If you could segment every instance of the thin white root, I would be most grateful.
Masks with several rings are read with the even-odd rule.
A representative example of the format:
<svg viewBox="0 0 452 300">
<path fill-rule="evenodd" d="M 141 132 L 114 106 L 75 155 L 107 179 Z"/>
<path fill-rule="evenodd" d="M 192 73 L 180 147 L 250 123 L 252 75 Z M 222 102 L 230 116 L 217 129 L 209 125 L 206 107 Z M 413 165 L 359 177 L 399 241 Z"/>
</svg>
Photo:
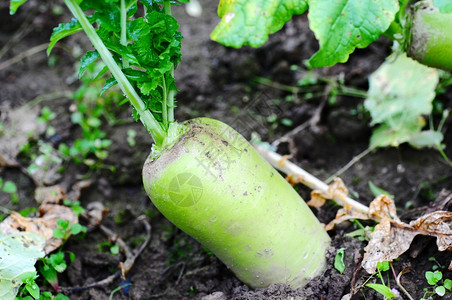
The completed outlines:
<svg viewBox="0 0 452 300">
<path fill-rule="evenodd" d="M 328 194 L 328 185 L 322 181 L 298 166 L 288 160 L 286 160 L 280 155 L 268 149 L 255 145 L 255 147 L 260 154 L 274 167 L 284 173 L 288 175 L 296 175 L 300 178 L 300 182 L 308 187 L 313 190 L 318 190 L 323 193 Z M 333 199 L 343 207 L 352 208 L 357 211 L 367 215 L 369 212 L 369 208 L 366 206 L 354 200 L 349 197 L 339 197 L 334 195 Z"/>
</svg>

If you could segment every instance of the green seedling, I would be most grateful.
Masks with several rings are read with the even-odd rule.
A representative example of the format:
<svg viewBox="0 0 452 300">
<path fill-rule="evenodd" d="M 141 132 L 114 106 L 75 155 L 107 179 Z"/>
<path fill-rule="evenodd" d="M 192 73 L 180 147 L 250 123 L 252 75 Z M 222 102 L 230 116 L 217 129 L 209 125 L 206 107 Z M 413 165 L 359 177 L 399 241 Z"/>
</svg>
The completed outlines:
<svg viewBox="0 0 452 300">
<path fill-rule="evenodd" d="M 35 207 L 28 207 L 24 209 L 23 209 L 18 212 L 21 216 L 26 217 L 28 217 L 36 214 L 37 210 L 37 208 Z"/>
<path fill-rule="evenodd" d="M 394 196 L 392 195 L 387 191 L 375 185 L 372 181 L 368 181 L 369 188 L 372 193 L 374 197 L 378 197 L 380 195 L 385 195 L 391 198 L 392 199 L 394 199 Z"/>
<path fill-rule="evenodd" d="M 337 250 L 337 253 L 335 257 L 334 266 L 341 274 L 344 272 L 346 266 L 345 265 L 344 260 L 345 252 L 346 248 L 341 248 Z"/>
<path fill-rule="evenodd" d="M 60 251 L 59 252 L 52 254 L 45 258 L 41 259 L 41 263 L 39 266 L 39 272 L 48 283 L 58 292 L 59 287 L 58 278 L 58 273 L 62 273 L 67 269 L 67 265 L 65 260 L 65 256 L 64 252 Z"/>
<path fill-rule="evenodd" d="M 98 245 L 98 250 L 101 252 L 105 252 L 105 250 L 109 251 L 112 255 L 118 255 L 120 251 L 120 249 L 118 245 L 114 243 L 108 242 L 102 242 L 102 243 Z"/>
<path fill-rule="evenodd" d="M 359 228 L 355 230 L 346 234 L 345 236 L 349 237 L 356 238 L 361 241 L 368 241 L 370 240 L 371 234 L 374 230 L 374 226 L 363 226 L 362 224 L 359 220 L 355 219 L 353 221 L 354 225 L 358 227 Z"/>
<path fill-rule="evenodd" d="M 41 259 L 41 263 L 39 267 L 39 272 L 48 283 L 57 291 L 59 290 L 58 273 L 64 272 L 67 268 L 67 264 L 65 258 L 65 253 L 60 249 L 59 251 Z M 86 227 L 77 223 L 71 225 L 68 220 L 59 219 L 57 222 L 58 227 L 53 230 L 53 238 L 62 239 L 64 244 L 71 235 L 85 234 L 87 230 Z M 77 202 L 71 202 L 69 199 L 64 200 L 64 204 L 72 207 L 75 213 L 82 213 L 84 208 L 81 208 Z M 69 258 L 72 263 L 75 259 L 75 255 L 71 252 L 68 252 Z"/>
<path fill-rule="evenodd" d="M 425 288 L 424 290 L 425 292 L 421 300 L 426 300 L 433 299 L 432 297 L 435 295 L 442 297 L 452 292 L 452 280 L 448 279 L 443 279 L 443 273 L 440 271 L 426 271 L 425 275 L 427 282 L 432 288 Z"/>
<path fill-rule="evenodd" d="M 22 149 L 22 153 L 30 159 L 30 163 L 27 169 L 28 173 L 35 179 L 35 181 L 47 184 L 52 183 L 59 178 L 60 174 L 59 174 L 63 169 L 63 159 L 58 151 L 55 150 L 52 145 L 41 140 L 36 143 L 28 143 L 25 148 Z"/>
<path fill-rule="evenodd" d="M 46 124 L 47 128 L 46 129 L 46 136 L 50 137 L 51 136 L 55 135 L 55 128 L 49 124 L 51 120 L 55 119 L 56 115 L 55 113 L 50 110 L 51 109 L 45 106 L 46 107 L 43 107 L 41 111 L 41 115 L 37 120 L 38 123 L 42 123 Z"/>
<path fill-rule="evenodd" d="M 16 204 L 19 202 L 19 198 L 17 192 L 17 187 L 15 183 L 11 181 L 3 181 L 2 177 L 1 179 L 0 177 L 0 187 L 1 191 L 10 195 L 11 202 L 14 204 Z"/>
<path fill-rule="evenodd" d="M 80 216 L 85 210 L 81 205 L 80 201 L 73 201 L 69 199 L 64 199 L 63 202 L 64 205 L 72 208 L 73 212 L 78 216 Z"/>
<path fill-rule="evenodd" d="M 127 132 L 127 141 L 130 147 L 135 147 L 136 143 L 135 139 L 137 134 L 135 130 L 131 129 L 130 128 Z"/>
<path fill-rule="evenodd" d="M 24 284 L 23 289 L 27 291 L 32 298 L 37 300 L 40 299 L 40 290 L 38 285 L 36 284 L 35 279 L 38 277 L 36 273 L 29 273 L 22 277 L 22 281 Z"/>
<path fill-rule="evenodd" d="M 58 227 L 54 229 L 53 233 L 53 237 L 65 241 L 71 236 L 69 235 L 77 235 L 81 233 L 86 233 L 87 229 L 86 227 L 78 223 L 72 224 L 70 224 L 68 220 L 59 219 L 57 222 Z"/>
<path fill-rule="evenodd" d="M 113 300 L 114 298 L 114 294 L 122 289 L 127 287 L 131 285 L 131 283 L 124 283 L 126 284 L 122 284 L 113 290 L 112 291 L 109 297 L 109 300 Z"/>
<path fill-rule="evenodd" d="M 111 140 L 107 138 L 107 133 L 102 129 L 102 125 L 106 119 L 109 123 L 114 123 L 115 119 L 112 112 L 112 108 L 117 106 L 120 101 L 120 95 L 116 90 L 112 89 L 99 96 L 99 92 L 105 84 L 106 80 L 101 75 L 105 72 L 103 63 L 93 63 L 86 67 L 82 62 L 83 68 L 83 72 L 86 76 L 82 77 L 82 85 L 72 96 L 75 102 L 74 109 L 71 118 L 72 123 L 80 127 L 82 133 L 82 137 L 74 141 L 72 145 L 60 144 L 59 149 L 63 156 L 77 163 L 82 163 L 93 169 L 108 167 L 101 163 L 108 157 L 108 149 L 111 144 Z"/>
<path fill-rule="evenodd" d="M 391 299 L 396 298 L 399 296 L 393 292 L 388 286 L 382 284 L 368 283 L 370 284 L 366 284 L 366 286 L 371 288 L 383 295 L 385 300 L 387 299 Z"/>
<path fill-rule="evenodd" d="M 384 279 L 382 275 L 382 272 L 387 272 L 390 268 L 390 264 L 388 261 L 385 261 L 377 263 L 377 272 L 371 276 L 365 281 L 369 281 L 375 274 L 380 279 L 381 283 L 382 284 L 376 283 L 370 283 L 366 284 L 366 282 L 364 285 L 373 289 L 384 296 L 386 300 L 387 299 L 390 299 L 397 298 L 399 295 L 390 288 L 389 277 L 388 275 L 388 284 L 386 284 Z"/>
<path fill-rule="evenodd" d="M 69 297 L 68 297 L 63 294 L 59 293 L 54 296 L 51 292 L 45 291 L 43 292 L 41 292 L 39 296 L 39 300 L 70 300 Z M 33 300 L 34 298 L 28 295 L 26 296 L 18 296 L 14 299 L 19 300 Z"/>
</svg>

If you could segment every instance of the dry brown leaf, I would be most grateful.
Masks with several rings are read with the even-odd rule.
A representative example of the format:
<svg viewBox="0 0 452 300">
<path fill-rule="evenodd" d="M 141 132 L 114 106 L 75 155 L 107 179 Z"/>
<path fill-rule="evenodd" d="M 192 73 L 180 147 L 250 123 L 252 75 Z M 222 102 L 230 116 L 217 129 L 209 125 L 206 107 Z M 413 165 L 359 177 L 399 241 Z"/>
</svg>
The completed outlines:
<svg viewBox="0 0 452 300">
<path fill-rule="evenodd" d="M 19 154 L 23 146 L 27 144 L 30 138 L 37 138 L 45 129 L 45 125 L 36 121 L 40 112 L 39 107 L 31 107 L 26 105 L 16 109 L 4 112 L 1 115 L 2 119 L 0 121 L 4 127 L 2 134 L 0 137 L 0 166 L 17 166 L 18 164 L 16 160 L 17 155 Z"/>
<path fill-rule="evenodd" d="M 69 199 L 72 201 L 79 201 L 81 194 L 81 190 L 87 188 L 92 184 L 92 180 L 86 180 L 80 181 L 75 183 L 72 187 L 71 191 L 67 193 L 60 185 L 56 185 L 45 187 L 39 187 L 35 189 L 35 199 L 38 204 L 46 204 L 51 203 L 58 204 L 62 201 L 60 200 Z"/>
<path fill-rule="evenodd" d="M 408 224 L 388 218 L 384 218 L 375 228 L 368 245 L 364 248 L 365 252 L 362 265 L 365 270 L 370 273 L 374 273 L 378 262 L 386 261 L 391 261 L 399 256 L 408 250 L 415 236 L 421 234 L 436 237 L 439 251 L 452 250 L 452 212 L 438 211 L 422 216 Z"/>
<path fill-rule="evenodd" d="M 317 190 L 315 190 L 311 192 L 311 199 L 306 203 L 311 207 L 320 208 L 325 204 L 327 200 L 324 196 L 323 193 Z"/>
<path fill-rule="evenodd" d="M 392 199 L 385 195 L 380 195 L 371 202 L 369 206 L 369 213 L 367 214 L 361 212 L 356 210 L 352 207 L 346 206 L 338 211 L 336 217 L 326 226 L 326 230 L 330 230 L 334 228 L 334 226 L 343 222 L 351 219 L 372 220 L 378 222 L 386 218 L 394 219 L 395 220 L 399 220 L 396 214 L 396 208 L 394 203 Z M 348 191 L 343 183 L 341 179 L 336 180 L 332 185 L 330 185 L 328 198 L 333 197 L 333 193 L 335 193 L 335 196 L 346 197 Z"/>
<path fill-rule="evenodd" d="M 369 243 L 365 248 L 365 254 L 362 262 L 362 266 L 368 273 L 374 273 L 378 262 L 387 261 L 392 261 L 408 250 L 415 236 L 421 234 L 436 237 L 439 251 L 452 250 L 452 212 L 440 211 L 429 213 L 407 224 L 401 221 L 398 217 L 396 211 L 396 207 L 392 199 L 385 195 L 380 195 L 371 202 L 369 206 L 369 212 L 366 214 L 356 211 L 352 208 L 344 207 L 338 211 L 335 219 L 325 226 L 326 231 L 333 229 L 335 225 L 348 220 L 353 219 L 373 220 L 379 223 L 372 234 Z M 334 194 L 341 197 L 346 196 L 345 190 L 342 186 L 339 180 L 337 186 L 331 185 L 327 195 L 320 194 L 320 196 L 329 198 Z"/>
<path fill-rule="evenodd" d="M 53 185 L 55 186 L 43 187 L 37 187 L 35 190 L 35 199 L 38 204 L 47 204 L 51 203 L 56 204 L 60 203 L 60 201 L 66 198 L 66 194 L 64 190 L 61 186 L 57 185 Z"/>
<path fill-rule="evenodd" d="M 388 218 L 393 219 L 399 221 L 399 219 L 396 212 L 396 207 L 393 201 L 389 196 L 385 195 L 380 195 L 374 199 L 369 205 L 369 216 L 374 220 L 378 221 L 379 219 L 383 219 Z"/>
<path fill-rule="evenodd" d="M 349 220 L 354 219 L 358 219 L 365 220 L 369 219 L 367 215 L 355 210 L 351 209 L 348 210 L 344 208 L 340 208 L 342 209 L 339 209 L 334 220 L 333 220 L 325 226 L 325 230 L 328 231 L 333 229 L 336 225 Z"/>
<path fill-rule="evenodd" d="M 82 180 L 84 181 L 79 181 L 75 183 L 72 187 L 71 191 L 67 193 L 67 198 L 73 201 L 78 201 L 80 198 L 81 194 L 81 190 L 85 189 L 91 186 L 91 185 L 93 181 L 91 180 Z"/>
<path fill-rule="evenodd" d="M 452 212 L 444 211 L 437 211 L 420 217 L 414 221 L 410 222 L 410 226 L 417 230 L 421 234 L 433 236 L 437 238 L 437 245 L 439 251 L 443 251 L 447 250 L 452 251 Z"/>
<path fill-rule="evenodd" d="M 412 241 L 417 234 L 413 229 L 403 223 L 392 222 L 389 218 L 385 218 L 375 227 L 374 231 L 371 235 L 371 239 L 368 244 L 364 249 L 365 252 L 362 263 L 362 267 L 370 274 L 374 273 L 378 262 L 387 261 L 391 261 L 398 257 L 410 247 Z"/>
<path fill-rule="evenodd" d="M 283 167 L 285 165 L 286 161 L 287 160 L 291 158 L 293 156 L 291 155 L 283 155 L 281 159 L 278 161 L 278 165 L 281 167 Z"/>
<path fill-rule="evenodd" d="M 45 149 L 39 151 L 46 151 L 42 154 L 37 156 L 32 162 L 37 168 L 29 169 L 27 170 L 28 174 L 32 177 L 35 183 L 40 186 L 45 185 L 50 185 L 60 180 L 62 176 L 60 172 L 59 172 L 62 166 L 63 160 L 60 156 L 59 152 L 50 145 L 45 143 L 46 142 L 39 141 L 38 144 L 40 148 Z"/>
<path fill-rule="evenodd" d="M 61 219 L 69 221 L 69 229 L 72 224 L 78 223 L 78 217 L 73 212 L 71 208 L 64 206 L 53 204 L 42 204 L 39 210 L 44 213 L 39 217 L 33 218 L 23 217 L 16 212 L 12 212 L 10 216 L 5 219 L 0 225 L 0 234 L 13 234 L 23 232 L 34 232 L 46 239 L 45 251 L 46 255 L 61 246 L 62 240 L 53 237 L 53 232 L 56 227 L 57 229 L 57 221 Z"/>
<path fill-rule="evenodd" d="M 328 199 L 332 200 L 336 197 L 342 200 L 346 198 L 348 194 L 348 190 L 345 185 L 341 178 L 335 178 L 333 183 L 329 185 L 326 193 L 319 190 L 313 190 L 311 193 L 311 199 L 307 203 L 309 206 L 319 208 L 325 204 Z M 299 175 L 294 179 L 289 175 L 286 179 L 293 185 L 297 183 L 302 182 L 302 178 L 299 177 Z M 346 209 L 350 209 L 350 207 L 346 207 Z"/>
<path fill-rule="evenodd" d="M 294 186 L 300 183 L 302 183 L 304 182 L 304 178 L 301 175 L 297 174 L 288 174 L 285 179 L 291 186 Z"/>
<path fill-rule="evenodd" d="M 88 204 L 86 211 L 83 215 L 88 221 L 91 226 L 98 226 L 108 212 L 108 209 L 100 202 L 96 201 Z"/>
<path fill-rule="evenodd" d="M 349 192 L 342 179 L 337 177 L 338 178 L 335 178 L 333 183 L 328 186 L 328 199 L 332 199 L 336 197 L 343 200 L 347 197 Z"/>
</svg>

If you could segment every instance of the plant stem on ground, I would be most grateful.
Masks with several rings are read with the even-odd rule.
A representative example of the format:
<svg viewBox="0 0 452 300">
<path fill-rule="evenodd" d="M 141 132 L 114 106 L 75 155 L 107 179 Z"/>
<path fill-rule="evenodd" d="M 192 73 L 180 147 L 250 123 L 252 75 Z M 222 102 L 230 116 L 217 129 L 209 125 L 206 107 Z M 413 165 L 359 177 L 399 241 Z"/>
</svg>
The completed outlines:
<svg viewBox="0 0 452 300">
<path fill-rule="evenodd" d="M 308 187 L 313 190 L 318 190 L 324 193 L 328 193 L 328 185 L 322 181 L 301 168 L 289 161 L 284 159 L 282 156 L 272 151 L 265 148 L 259 146 L 255 146 L 258 151 L 272 166 L 288 175 L 291 174 L 300 175 L 300 182 Z M 367 215 L 369 211 L 368 207 L 348 197 L 339 197 L 334 195 L 333 199 L 337 202 L 344 207 L 352 207 L 357 211 Z"/>
</svg>

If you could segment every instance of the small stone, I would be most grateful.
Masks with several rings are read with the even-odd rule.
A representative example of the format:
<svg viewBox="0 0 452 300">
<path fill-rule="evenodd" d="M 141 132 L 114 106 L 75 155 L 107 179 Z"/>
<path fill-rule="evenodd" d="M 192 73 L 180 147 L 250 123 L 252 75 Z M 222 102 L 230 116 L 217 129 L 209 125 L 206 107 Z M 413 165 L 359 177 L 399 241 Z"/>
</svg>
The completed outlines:
<svg viewBox="0 0 452 300">
<path fill-rule="evenodd" d="M 227 300 L 227 299 L 223 292 L 218 291 L 208 295 L 202 297 L 201 300 Z"/>
</svg>

